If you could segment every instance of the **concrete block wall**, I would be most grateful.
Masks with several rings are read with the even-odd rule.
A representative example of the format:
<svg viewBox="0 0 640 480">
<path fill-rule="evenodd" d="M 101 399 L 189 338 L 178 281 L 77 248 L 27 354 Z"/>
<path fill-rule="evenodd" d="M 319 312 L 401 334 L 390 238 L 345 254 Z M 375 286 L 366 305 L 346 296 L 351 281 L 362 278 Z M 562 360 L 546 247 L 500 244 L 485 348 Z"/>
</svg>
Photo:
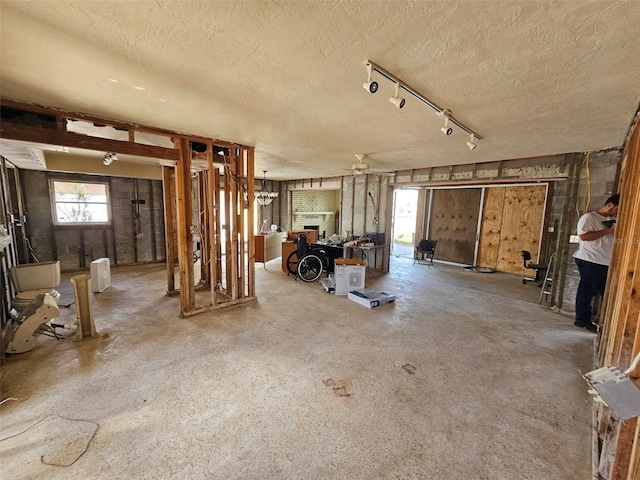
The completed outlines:
<svg viewBox="0 0 640 480">
<path fill-rule="evenodd" d="M 66 174 L 50 174 L 46 172 L 23 170 L 20 175 L 27 217 L 27 234 L 35 255 L 39 261 L 61 260 L 61 270 L 71 270 L 89 267 L 90 261 L 107 256 L 113 265 L 143 262 L 163 261 L 165 257 L 164 228 L 164 219 L 161 180 L 137 179 L 138 198 L 145 201 L 145 205 L 140 205 L 140 222 L 136 223 L 136 205 L 131 202 L 135 199 L 136 179 L 127 178 Z M 51 199 L 49 189 L 49 180 L 50 176 L 67 181 L 104 181 L 109 183 L 109 194 L 112 218 L 112 224 L 108 226 L 53 226 Z"/>
<path fill-rule="evenodd" d="M 50 261 L 54 259 L 54 244 L 52 240 L 53 235 L 51 202 L 49 194 L 49 186 L 48 177 L 45 172 L 21 170 L 20 172 L 21 186 L 25 203 L 25 207 L 27 219 L 25 223 L 25 227 L 32 250 L 33 255 L 40 261 Z"/>
<path fill-rule="evenodd" d="M 569 227 L 569 233 L 575 235 L 577 231 L 577 222 L 580 216 L 589 211 L 596 210 L 602 206 L 608 197 L 616 193 L 622 152 L 618 149 L 591 153 L 588 162 L 584 160 L 580 173 L 580 180 L 576 205 L 576 219 Z M 566 273 L 562 299 L 562 304 L 557 306 L 563 311 L 570 313 L 575 312 L 575 296 L 580 278 L 578 270 L 573 259 L 573 255 L 578 248 L 578 244 L 569 244 L 569 253 L 564 268 Z"/>
</svg>

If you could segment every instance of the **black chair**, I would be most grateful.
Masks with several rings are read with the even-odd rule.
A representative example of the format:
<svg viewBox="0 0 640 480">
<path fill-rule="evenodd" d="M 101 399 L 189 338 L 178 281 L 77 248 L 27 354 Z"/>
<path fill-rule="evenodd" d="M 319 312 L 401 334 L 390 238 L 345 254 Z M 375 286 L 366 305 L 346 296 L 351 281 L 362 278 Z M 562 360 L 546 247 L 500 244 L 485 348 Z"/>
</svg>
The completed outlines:
<svg viewBox="0 0 640 480">
<path fill-rule="evenodd" d="M 437 240 L 431 240 L 421 239 L 418 245 L 415 249 L 414 258 L 414 263 L 425 264 L 429 266 L 433 266 L 433 260 L 437 243 Z M 422 260 L 426 260 L 425 259 L 429 261 L 426 263 L 422 263 L 421 259 Z"/>
<path fill-rule="evenodd" d="M 526 269 L 530 269 L 535 271 L 535 277 L 524 277 L 522 281 L 524 285 L 529 281 L 538 283 L 538 285 L 541 285 L 541 273 L 545 271 L 549 266 L 546 264 L 538 264 L 528 263 L 532 257 L 530 252 L 522 249 L 523 264 Z"/>
</svg>

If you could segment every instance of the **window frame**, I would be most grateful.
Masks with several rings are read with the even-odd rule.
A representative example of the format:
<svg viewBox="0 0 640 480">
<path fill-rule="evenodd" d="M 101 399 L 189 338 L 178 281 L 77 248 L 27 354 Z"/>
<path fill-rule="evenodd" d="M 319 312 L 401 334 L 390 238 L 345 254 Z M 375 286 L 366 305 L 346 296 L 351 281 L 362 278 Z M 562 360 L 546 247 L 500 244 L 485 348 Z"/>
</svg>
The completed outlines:
<svg viewBox="0 0 640 480">
<path fill-rule="evenodd" d="M 82 226 L 86 227 L 95 226 L 112 226 L 112 214 L 110 190 L 110 185 L 108 181 L 104 180 L 96 180 L 74 179 L 55 177 L 49 177 L 49 187 L 51 203 L 51 212 L 53 223 L 56 227 L 77 227 Z M 59 222 L 57 215 L 57 207 L 58 203 L 74 203 L 69 201 L 58 202 L 56 195 L 56 190 L 55 186 L 56 182 L 60 183 L 90 185 L 103 185 L 105 189 L 106 202 L 76 202 L 79 204 L 83 203 L 92 204 L 106 205 L 107 209 L 107 221 L 85 222 Z"/>
</svg>

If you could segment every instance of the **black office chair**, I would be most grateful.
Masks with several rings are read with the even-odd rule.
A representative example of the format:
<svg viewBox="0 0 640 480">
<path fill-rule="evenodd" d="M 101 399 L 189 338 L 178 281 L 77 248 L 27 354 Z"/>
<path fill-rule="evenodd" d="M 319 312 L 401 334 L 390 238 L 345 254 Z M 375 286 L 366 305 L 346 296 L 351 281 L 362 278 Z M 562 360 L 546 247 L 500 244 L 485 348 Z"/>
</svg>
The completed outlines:
<svg viewBox="0 0 640 480">
<path fill-rule="evenodd" d="M 541 285 L 541 273 L 545 271 L 549 266 L 546 264 L 538 264 L 528 263 L 532 257 L 530 251 L 523 250 L 522 253 L 523 260 L 523 264 L 526 269 L 531 269 L 535 271 L 535 277 L 524 277 L 522 281 L 525 285 L 528 281 L 535 282 L 539 285 Z"/>
<path fill-rule="evenodd" d="M 437 240 L 431 240 L 421 239 L 418 245 L 415 249 L 414 256 L 414 265 L 416 261 L 420 264 L 424 264 L 431 266 L 433 265 L 433 260 L 437 243 Z M 422 263 L 421 259 L 424 260 L 426 259 L 429 261 L 426 263 Z"/>
</svg>

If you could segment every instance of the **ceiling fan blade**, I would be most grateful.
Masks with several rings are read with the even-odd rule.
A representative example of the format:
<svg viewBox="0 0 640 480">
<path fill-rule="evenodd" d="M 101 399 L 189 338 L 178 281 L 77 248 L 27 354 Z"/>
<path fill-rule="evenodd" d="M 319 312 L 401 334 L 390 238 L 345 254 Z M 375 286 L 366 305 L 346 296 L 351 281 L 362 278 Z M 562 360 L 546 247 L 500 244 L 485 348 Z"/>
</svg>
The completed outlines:
<svg viewBox="0 0 640 480">
<path fill-rule="evenodd" d="M 376 175 L 392 177 L 396 175 L 394 172 L 391 172 L 387 170 L 371 169 L 367 169 L 367 173 Z"/>
</svg>

